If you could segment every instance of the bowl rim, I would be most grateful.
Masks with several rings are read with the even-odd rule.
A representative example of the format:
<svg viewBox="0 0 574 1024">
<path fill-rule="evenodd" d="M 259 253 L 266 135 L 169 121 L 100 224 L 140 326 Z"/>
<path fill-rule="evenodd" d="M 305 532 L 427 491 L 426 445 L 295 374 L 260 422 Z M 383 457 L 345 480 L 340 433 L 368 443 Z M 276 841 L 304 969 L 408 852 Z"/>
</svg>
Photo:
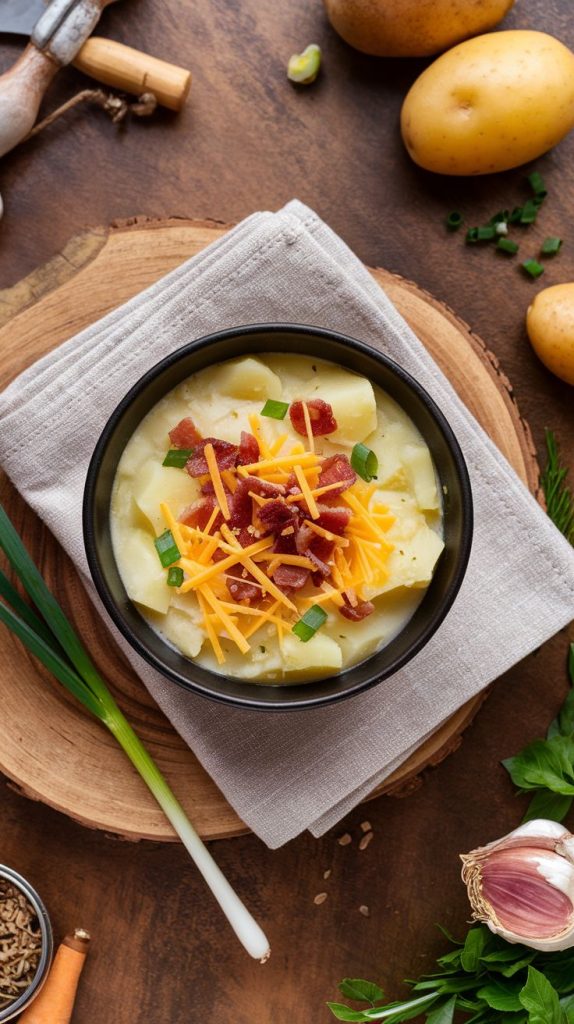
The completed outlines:
<svg viewBox="0 0 574 1024">
<path fill-rule="evenodd" d="M 0 864 L 0 878 L 5 879 L 21 891 L 34 910 L 39 922 L 42 938 L 40 957 L 36 971 L 28 987 L 11 1003 L 0 1009 L 0 1022 L 7 1022 L 20 1013 L 29 1005 L 39 992 L 46 979 L 52 961 L 54 944 L 52 927 L 48 913 L 44 904 L 39 895 L 27 879 L 8 866 Z"/>
<path fill-rule="evenodd" d="M 435 401 L 421 384 L 406 370 L 392 359 L 369 344 L 337 331 L 307 324 L 273 322 L 246 324 L 209 333 L 187 343 L 159 360 L 137 380 L 120 400 L 109 417 L 97 441 L 87 470 L 82 507 L 83 538 L 89 569 L 98 594 L 114 624 L 133 649 L 158 672 L 187 691 L 228 706 L 246 710 L 273 711 L 295 711 L 328 706 L 366 691 L 393 675 L 420 652 L 436 632 L 450 610 L 459 591 L 467 569 L 473 540 L 474 514 L 471 484 L 466 462 L 459 443 L 448 421 Z M 99 468 L 117 426 L 132 403 L 157 377 L 190 354 L 226 340 L 246 338 L 261 334 L 306 334 L 338 343 L 380 363 L 412 391 L 434 419 L 451 453 L 460 485 L 462 525 L 456 567 L 446 594 L 413 643 L 383 670 L 337 693 L 327 693 L 304 698 L 305 683 L 296 686 L 301 698 L 270 701 L 250 695 L 239 696 L 216 692 L 199 682 L 185 678 L 167 666 L 150 651 L 125 621 L 112 597 L 99 561 L 94 525 L 94 501 Z M 325 684 L 340 677 L 340 673 L 318 681 Z M 376 656 L 376 651 L 356 666 L 349 666 L 349 671 Z M 216 681 L 218 674 L 205 669 Z M 246 685 L 266 686 L 247 680 Z"/>
</svg>

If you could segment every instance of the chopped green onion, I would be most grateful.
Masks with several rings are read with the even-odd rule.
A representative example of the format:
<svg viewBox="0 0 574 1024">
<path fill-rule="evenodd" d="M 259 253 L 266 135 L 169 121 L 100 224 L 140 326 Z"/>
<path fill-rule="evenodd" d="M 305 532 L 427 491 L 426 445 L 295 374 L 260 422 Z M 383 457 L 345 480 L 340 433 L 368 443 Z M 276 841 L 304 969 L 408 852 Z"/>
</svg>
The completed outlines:
<svg viewBox="0 0 574 1024">
<path fill-rule="evenodd" d="M 477 241 L 490 241 L 496 237 L 496 228 L 492 225 L 482 226 L 477 228 Z"/>
<path fill-rule="evenodd" d="M 501 221 L 496 223 L 495 227 L 495 231 L 498 236 L 504 236 L 508 234 L 508 225 L 506 221 Z"/>
<path fill-rule="evenodd" d="M 519 223 L 521 219 L 522 215 L 523 209 L 522 207 L 515 207 L 510 214 L 509 219 L 509 223 Z"/>
<path fill-rule="evenodd" d="M 466 237 L 466 244 L 475 244 L 478 240 L 478 227 L 474 227 L 467 230 Z"/>
<path fill-rule="evenodd" d="M 194 449 L 170 449 L 167 453 L 163 461 L 162 465 L 167 467 L 184 468 L 187 462 L 193 453 Z"/>
<path fill-rule="evenodd" d="M 448 216 L 446 222 L 447 229 L 451 231 L 455 231 L 459 229 L 463 222 L 463 217 L 459 212 L 453 211 Z"/>
<path fill-rule="evenodd" d="M 287 74 L 288 79 L 298 84 L 311 84 L 317 77 L 320 69 L 321 61 L 321 51 L 319 46 L 315 44 L 311 44 L 300 54 L 293 54 L 288 61 Z"/>
<path fill-rule="evenodd" d="M 161 563 L 164 568 L 168 567 L 178 560 L 181 556 L 180 552 L 174 539 L 172 532 L 168 529 L 153 541 L 155 546 Z"/>
<path fill-rule="evenodd" d="M 560 249 L 563 241 L 557 237 L 547 237 L 544 241 L 541 247 L 541 253 L 545 255 L 555 255 Z"/>
<path fill-rule="evenodd" d="M 327 614 L 321 606 L 317 605 L 312 605 L 292 628 L 292 632 L 303 642 L 308 642 L 315 634 L 319 628 L 323 625 L 327 618 Z"/>
<path fill-rule="evenodd" d="M 272 400 L 267 400 L 261 411 L 261 415 L 278 420 L 283 420 L 285 417 L 289 408 L 289 403 Z"/>
<path fill-rule="evenodd" d="M 544 272 L 544 268 L 538 261 L 531 259 L 522 263 L 522 267 L 527 274 L 531 277 L 535 279 L 542 275 Z"/>
<path fill-rule="evenodd" d="M 169 568 L 167 578 L 167 585 L 173 587 L 179 587 L 182 585 L 184 578 L 184 573 L 181 567 L 173 566 Z"/>
<path fill-rule="evenodd" d="M 365 445 L 361 443 L 357 443 L 353 448 L 351 455 L 351 463 L 352 467 L 359 476 L 368 483 L 375 477 L 378 471 L 378 459 L 374 452 Z"/>
<path fill-rule="evenodd" d="M 508 210 L 504 210 L 497 213 L 490 219 L 489 224 L 495 225 L 502 222 L 508 222 L 510 218 L 510 213 Z"/>
<path fill-rule="evenodd" d="M 543 179 L 540 173 L 535 171 L 528 176 L 528 181 L 534 194 L 538 197 L 545 198 L 548 193 Z"/>
<path fill-rule="evenodd" d="M 104 680 L 98 673 L 82 643 L 34 564 L 4 509 L 0 505 L 0 545 L 21 583 L 44 620 L 40 629 L 35 628 L 40 621 L 30 609 L 24 615 L 19 595 L 6 584 L 2 585 L 2 595 L 13 607 L 0 600 L 0 619 L 57 679 L 73 695 L 109 730 L 141 776 L 197 866 L 239 939 L 249 954 L 260 961 L 268 958 L 269 952 L 267 939 L 229 884 L 194 829 L 160 771 L 118 707 Z"/>
<path fill-rule="evenodd" d="M 507 238 L 501 237 L 498 240 L 496 248 L 508 254 L 515 254 L 518 252 L 519 246 L 517 243 Z"/>
<path fill-rule="evenodd" d="M 535 222 L 537 218 L 539 206 L 534 199 L 528 199 L 523 205 L 519 221 L 520 224 L 530 224 Z"/>
</svg>

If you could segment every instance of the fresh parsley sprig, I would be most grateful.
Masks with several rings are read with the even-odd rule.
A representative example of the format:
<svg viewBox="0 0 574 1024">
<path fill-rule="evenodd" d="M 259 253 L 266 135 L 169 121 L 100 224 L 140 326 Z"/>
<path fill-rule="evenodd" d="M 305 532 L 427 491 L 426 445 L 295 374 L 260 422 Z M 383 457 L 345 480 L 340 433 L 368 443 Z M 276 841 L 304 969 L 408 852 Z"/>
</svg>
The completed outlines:
<svg viewBox="0 0 574 1024">
<path fill-rule="evenodd" d="M 574 545 L 574 497 L 566 482 L 569 470 L 561 463 L 559 447 L 554 434 L 551 430 L 546 429 L 545 434 L 547 453 L 547 460 L 545 468 L 541 476 L 541 482 L 545 497 L 548 515 L 568 540 Z"/>
<path fill-rule="evenodd" d="M 552 953 L 537 952 L 519 944 L 511 945 L 501 938 L 492 934 L 485 925 L 470 928 L 463 943 L 450 939 L 455 948 L 437 960 L 439 971 L 408 983 L 411 987 L 410 997 L 405 1001 L 385 1002 L 384 992 L 377 984 L 359 979 L 345 979 L 338 987 L 345 998 L 367 1005 L 362 1009 L 354 1009 L 342 1003 L 332 1002 L 327 1004 L 337 1020 L 351 1022 L 383 1021 L 387 1024 L 399 1024 L 425 1015 L 427 1024 L 452 1024 L 459 1013 L 465 1014 L 465 1024 L 574 1024 L 574 950 Z"/>
<path fill-rule="evenodd" d="M 562 821 L 568 813 L 574 799 L 574 642 L 569 647 L 567 668 L 571 688 L 556 718 L 551 722 L 545 739 L 536 740 L 528 745 L 517 755 L 502 762 L 520 792 L 532 792 L 533 796 L 523 821 L 541 818 Z"/>
</svg>

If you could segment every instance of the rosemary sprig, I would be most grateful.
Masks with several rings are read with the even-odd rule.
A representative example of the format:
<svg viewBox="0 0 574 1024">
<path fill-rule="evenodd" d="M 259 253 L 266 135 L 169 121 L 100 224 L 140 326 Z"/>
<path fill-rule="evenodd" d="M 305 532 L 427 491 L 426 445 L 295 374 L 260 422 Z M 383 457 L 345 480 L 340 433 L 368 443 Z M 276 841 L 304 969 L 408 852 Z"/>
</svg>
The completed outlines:
<svg viewBox="0 0 574 1024">
<path fill-rule="evenodd" d="M 154 762 L 120 710 L 106 684 L 98 672 L 81 641 L 40 574 L 3 507 L 0 504 L 0 546 L 42 619 L 24 601 L 4 574 L 0 572 L 0 619 L 62 684 L 78 700 L 109 729 L 145 782 L 175 830 L 212 892 L 240 941 L 251 956 L 264 961 L 269 956 L 269 947 L 266 937 L 231 887 L 188 820 L 184 811 Z"/>
<path fill-rule="evenodd" d="M 547 513 L 557 527 L 572 544 L 574 544 L 574 497 L 566 482 L 569 470 L 561 464 L 560 451 L 553 431 L 546 429 L 545 434 L 547 453 L 547 462 L 541 477 L 541 482 L 546 499 Z"/>
</svg>

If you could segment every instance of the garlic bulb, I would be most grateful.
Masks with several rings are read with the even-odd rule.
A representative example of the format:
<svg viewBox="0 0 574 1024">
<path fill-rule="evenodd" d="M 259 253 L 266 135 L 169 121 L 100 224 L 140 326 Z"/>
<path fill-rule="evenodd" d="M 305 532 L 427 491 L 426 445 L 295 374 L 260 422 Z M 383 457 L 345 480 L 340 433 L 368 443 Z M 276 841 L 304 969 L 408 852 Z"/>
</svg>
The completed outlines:
<svg viewBox="0 0 574 1024">
<path fill-rule="evenodd" d="M 556 821 L 534 820 L 523 825 L 503 838 L 461 856 L 463 864 L 462 875 L 473 911 L 473 919 L 485 922 L 492 931 L 512 943 L 522 943 L 535 949 L 549 952 L 574 947 L 574 836 Z"/>
</svg>

